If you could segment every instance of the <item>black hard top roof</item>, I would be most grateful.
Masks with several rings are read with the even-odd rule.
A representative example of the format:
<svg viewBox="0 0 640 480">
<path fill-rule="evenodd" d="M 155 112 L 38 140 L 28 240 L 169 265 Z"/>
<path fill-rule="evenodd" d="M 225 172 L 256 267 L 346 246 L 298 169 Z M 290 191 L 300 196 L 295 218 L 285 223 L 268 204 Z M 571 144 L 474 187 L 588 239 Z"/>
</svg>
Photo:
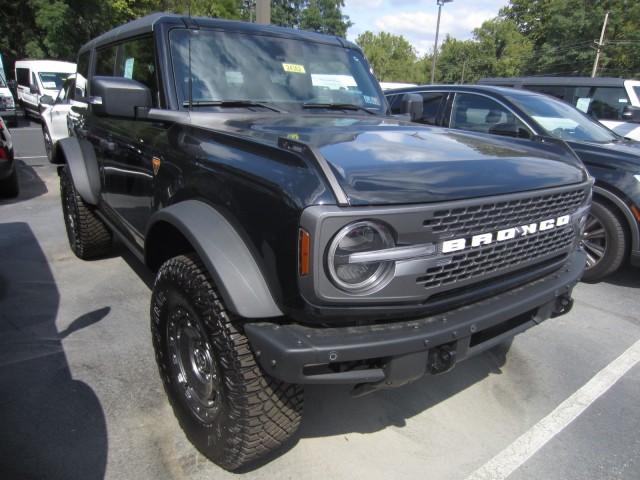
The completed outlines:
<svg viewBox="0 0 640 480">
<path fill-rule="evenodd" d="M 480 84 L 505 85 L 516 85 L 520 86 L 523 84 L 531 85 L 568 86 L 601 86 L 620 87 L 624 86 L 625 79 L 621 78 L 607 77 L 566 77 L 544 76 L 535 76 L 531 77 L 503 77 L 485 78 L 481 79 L 476 83 Z"/>
<path fill-rule="evenodd" d="M 175 26 L 179 28 L 208 29 L 217 29 L 261 35 L 275 36 L 283 38 L 289 38 L 346 47 L 361 50 L 355 44 L 339 37 L 324 35 L 312 32 L 256 23 L 250 23 L 220 19 L 193 17 L 187 17 L 174 14 L 159 12 L 141 18 L 115 28 L 90 41 L 81 48 L 80 52 L 96 47 L 118 42 L 124 39 L 144 35 L 152 32 L 161 25 Z"/>
<path fill-rule="evenodd" d="M 474 92 L 483 92 L 504 95 L 510 94 L 525 95 L 541 95 L 540 93 L 533 91 L 510 88 L 505 86 L 482 85 L 470 84 L 442 84 L 440 85 L 425 85 L 405 87 L 394 89 L 389 89 L 382 91 L 386 95 L 390 95 L 402 93 L 425 92 L 454 91 L 465 92 L 463 91 Z"/>
</svg>

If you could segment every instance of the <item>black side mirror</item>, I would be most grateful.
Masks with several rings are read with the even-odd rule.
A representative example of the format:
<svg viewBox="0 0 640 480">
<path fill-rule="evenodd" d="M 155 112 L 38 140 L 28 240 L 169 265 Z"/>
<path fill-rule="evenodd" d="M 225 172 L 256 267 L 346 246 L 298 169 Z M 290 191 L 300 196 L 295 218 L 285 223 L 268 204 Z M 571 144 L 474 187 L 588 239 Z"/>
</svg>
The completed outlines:
<svg viewBox="0 0 640 480">
<path fill-rule="evenodd" d="M 422 118 L 423 108 L 423 99 L 421 95 L 414 93 L 407 93 L 402 97 L 401 114 L 410 114 L 411 121 L 415 121 Z"/>
<path fill-rule="evenodd" d="M 622 114 L 622 118 L 623 120 L 635 123 L 640 123 L 640 107 L 628 105 L 624 107 Z"/>
<path fill-rule="evenodd" d="M 53 105 L 54 103 L 54 98 L 48 95 L 44 95 L 40 97 L 40 103 L 44 105 Z"/>
<path fill-rule="evenodd" d="M 96 76 L 91 79 L 90 84 L 90 102 L 92 112 L 99 116 L 110 116 L 136 118 L 136 108 L 143 108 L 148 109 L 152 107 L 152 97 L 150 89 L 144 85 L 134 80 L 122 77 L 116 77 Z"/>
<path fill-rule="evenodd" d="M 526 138 L 530 140 L 531 136 L 529 132 L 523 128 L 519 127 L 514 123 L 501 123 L 493 126 L 489 129 L 489 133 L 498 135 L 511 137 L 516 138 Z"/>
</svg>

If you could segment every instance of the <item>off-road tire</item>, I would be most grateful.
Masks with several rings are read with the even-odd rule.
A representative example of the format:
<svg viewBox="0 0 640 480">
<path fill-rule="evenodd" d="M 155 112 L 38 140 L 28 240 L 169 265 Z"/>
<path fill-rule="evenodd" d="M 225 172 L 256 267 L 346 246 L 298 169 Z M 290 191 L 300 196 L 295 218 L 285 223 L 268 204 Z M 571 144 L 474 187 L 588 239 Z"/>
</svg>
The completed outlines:
<svg viewBox="0 0 640 480">
<path fill-rule="evenodd" d="M 581 279 L 588 282 L 599 280 L 609 275 L 618 269 L 624 260 L 626 255 L 628 242 L 627 237 L 620 214 L 612 207 L 606 203 L 594 201 L 591 207 L 582 241 L 582 245 L 588 255 L 587 266 Z"/>
<path fill-rule="evenodd" d="M 82 259 L 86 259 L 104 256 L 111 252 L 112 246 L 112 230 L 95 214 L 95 207 L 85 202 L 76 190 L 71 177 L 68 165 L 61 168 L 60 178 L 61 200 L 65 225 L 70 246 L 75 255 Z"/>
<path fill-rule="evenodd" d="M 280 446 L 295 433 L 300 423 L 303 405 L 303 391 L 301 386 L 282 382 L 267 375 L 257 363 L 242 327 L 242 320 L 228 311 L 205 267 L 196 255 L 174 257 L 162 265 L 156 277 L 151 304 L 151 331 L 159 372 L 176 417 L 187 436 L 200 452 L 224 469 L 235 470 L 257 460 Z"/>
<path fill-rule="evenodd" d="M 55 158 L 55 154 L 53 149 L 53 145 L 50 132 L 45 122 L 42 122 L 43 137 L 45 149 L 46 154 L 49 162 L 52 163 L 56 163 Z"/>
<path fill-rule="evenodd" d="M 19 192 L 19 187 L 17 169 L 14 162 L 14 168 L 12 174 L 8 177 L 4 179 L 0 180 L 0 197 L 5 198 L 13 198 L 18 196 Z"/>
</svg>

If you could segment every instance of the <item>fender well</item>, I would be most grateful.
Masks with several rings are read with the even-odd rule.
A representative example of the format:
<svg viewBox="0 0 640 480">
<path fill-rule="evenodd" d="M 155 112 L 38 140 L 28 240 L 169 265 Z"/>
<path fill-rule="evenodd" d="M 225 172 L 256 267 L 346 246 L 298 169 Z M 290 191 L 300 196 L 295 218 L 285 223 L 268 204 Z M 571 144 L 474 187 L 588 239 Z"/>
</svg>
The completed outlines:
<svg viewBox="0 0 640 480">
<path fill-rule="evenodd" d="M 85 202 L 94 205 L 98 204 L 100 189 L 100 179 L 97 161 L 95 155 L 93 148 L 89 142 L 75 137 L 69 137 L 59 141 L 58 145 L 63 153 L 70 170 L 71 176 L 76 189 Z"/>
<path fill-rule="evenodd" d="M 260 269 L 240 236 L 232 226 L 220 213 L 210 206 L 197 200 L 188 200 L 168 207 L 157 212 L 152 217 L 146 233 L 145 259 L 147 264 L 154 269 L 169 256 L 173 256 L 172 251 L 177 250 L 175 254 L 183 252 L 187 242 L 196 252 L 205 264 L 229 309 L 245 318 L 262 318 L 282 316 L 283 314 L 275 302 Z M 177 243 L 168 249 L 160 243 L 164 241 Z M 173 231 L 170 239 L 163 233 Z"/>
</svg>

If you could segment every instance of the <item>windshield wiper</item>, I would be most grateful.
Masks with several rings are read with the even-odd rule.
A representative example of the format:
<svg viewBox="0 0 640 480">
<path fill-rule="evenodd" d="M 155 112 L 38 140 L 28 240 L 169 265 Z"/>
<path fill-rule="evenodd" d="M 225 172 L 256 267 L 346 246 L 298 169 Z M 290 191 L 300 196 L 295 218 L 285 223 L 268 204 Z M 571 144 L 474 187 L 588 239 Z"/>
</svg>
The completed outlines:
<svg viewBox="0 0 640 480">
<path fill-rule="evenodd" d="M 191 102 L 191 103 L 187 101 L 183 102 L 183 107 L 187 108 L 190 107 L 207 107 L 211 106 L 226 107 L 258 107 L 265 108 L 274 112 L 283 113 L 283 111 L 270 106 L 262 102 L 246 100 L 199 100 Z"/>
<path fill-rule="evenodd" d="M 377 113 L 366 108 L 354 104 L 342 103 L 304 103 L 301 108 L 310 109 L 317 109 L 340 110 L 350 110 L 363 111 L 373 115 L 377 115 Z"/>
</svg>

